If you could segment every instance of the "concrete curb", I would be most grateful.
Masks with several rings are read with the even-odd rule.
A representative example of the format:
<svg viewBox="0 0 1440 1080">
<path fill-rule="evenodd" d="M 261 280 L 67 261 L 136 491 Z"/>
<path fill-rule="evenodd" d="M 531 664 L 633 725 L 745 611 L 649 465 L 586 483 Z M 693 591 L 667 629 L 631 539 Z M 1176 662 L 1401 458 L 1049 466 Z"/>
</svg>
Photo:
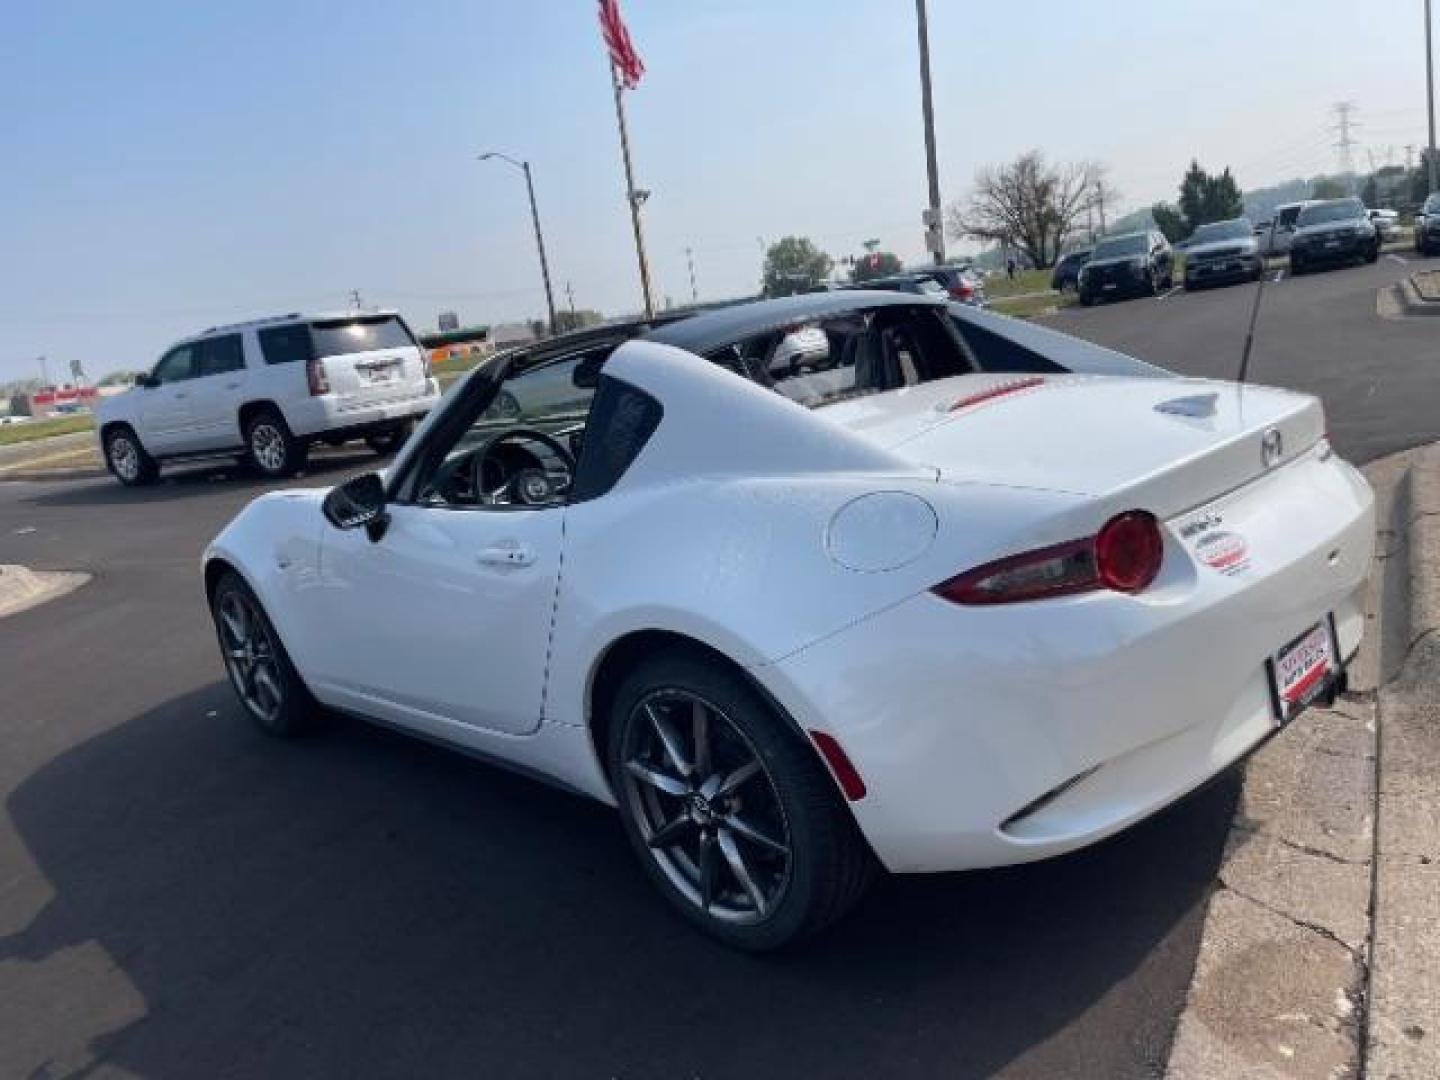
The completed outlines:
<svg viewBox="0 0 1440 1080">
<path fill-rule="evenodd" d="M 1205 922 L 1196 968 L 1165 1072 L 1171 1078 L 1267 1078 L 1440 1076 L 1440 889 L 1440 682 L 1440 530 L 1440 444 L 1384 458 L 1364 470 L 1377 493 L 1378 543 L 1367 606 L 1370 632 L 1351 669 L 1351 690 L 1332 710 L 1310 710 L 1247 764 L 1241 797 Z"/>
<path fill-rule="evenodd" d="M 1391 303 L 1381 307 L 1388 307 L 1390 311 L 1380 311 L 1382 315 L 1406 317 L 1440 317 L 1440 301 L 1425 299 L 1418 290 L 1411 275 L 1389 288 Z M 1387 290 L 1382 290 L 1383 297 Z"/>
<path fill-rule="evenodd" d="M 1365 1071 L 1375 1078 L 1440 1076 L 1440 632 L 1440 445 L 1411 452 L 1406 463 L 1404 497 L 1396 500 L 1390 573 L 1401 602 L 1386 612 L 1384 679 L 1378 691 L 1379 742 L 1372 957 L 1366 1015 Z"/>
</svg>

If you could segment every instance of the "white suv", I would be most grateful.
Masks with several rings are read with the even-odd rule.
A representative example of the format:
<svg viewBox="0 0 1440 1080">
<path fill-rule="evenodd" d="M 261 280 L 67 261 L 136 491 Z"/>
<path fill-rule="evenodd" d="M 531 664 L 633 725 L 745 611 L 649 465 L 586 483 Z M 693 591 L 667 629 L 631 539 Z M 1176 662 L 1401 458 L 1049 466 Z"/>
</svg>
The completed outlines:
<svg viewBox="0 0 1440 1080">
<path fill-rule="evenodd" d="M 267 476 L 282 477 L 303 468 L 311 442 L 335 444 L 362 437 L 379 453 L 394 451 L 438 398 L 438 387 L 430 375 L 428 357 L 396 311 L 379 311 L 307 316 L 294 314 L 213 328 L 176 344 L 127 392 L 102 400 L 97 409 L 97 433 L 107 467 L 124 485 L 152 483 L 164 459 L 237 455 Z"/>
</svg>

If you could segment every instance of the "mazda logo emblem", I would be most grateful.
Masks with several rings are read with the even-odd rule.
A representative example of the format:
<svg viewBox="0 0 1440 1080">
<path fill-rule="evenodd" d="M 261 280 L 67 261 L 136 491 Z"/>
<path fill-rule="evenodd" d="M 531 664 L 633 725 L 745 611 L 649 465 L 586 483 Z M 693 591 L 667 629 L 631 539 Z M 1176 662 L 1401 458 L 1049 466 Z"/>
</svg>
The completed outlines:
<svg viewBox="0 0 1440 1080">
<path fill-rule="evenodd" d="M 1269 468 L 1277 464 L 1283 456 L 1283 438 L 1281 432 L 1275 428 L 1270 428 L 1265 433 L 1262 439 L 1262 460 L 1264 467 Z"/>
</svg>

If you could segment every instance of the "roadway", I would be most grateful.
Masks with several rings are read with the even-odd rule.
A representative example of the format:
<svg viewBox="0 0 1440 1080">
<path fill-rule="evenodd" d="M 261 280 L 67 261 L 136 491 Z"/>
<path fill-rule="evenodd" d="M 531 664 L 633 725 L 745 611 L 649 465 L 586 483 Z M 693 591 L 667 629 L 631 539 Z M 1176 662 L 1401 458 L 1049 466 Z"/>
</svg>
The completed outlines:
<svg viewBox="0 0 1440 1080">
<path fill-rule="evenodd" d="M 105 479 L 0 483 L 0 561 L 92 572 L 94 581 L 60 600 L 0 622 L 0 1076 L 310 1076 L 682 1077 L 849 1076 L 1158 1076 L 1191 973 L 1204 911 L 1237 793 L 1234 773 L 1126 834 L 1075 856 L 1005 871 L 885 880 L 837 930 L 795 952 L 761 958 L 735 955 L 697 936 L 666 909 L 636 868 L 611 811 L 411 740 L 349 721 L 300 743 L 277 743 L 251 729 L 224 683 L 196 572 L 203 544 L 263 485 L 223 470 L 191 469 L 138 493 Z M 1377 265 L 1285 281 L 1267 291 L 1252 377 L 1322 394 L 1339 450 L 1362 461 L 1440 435 L 1435 323 L 1379 321 L 1374 292 L 1407 268 L 1388 259 Z M 1251 292 L 1242 287 L 1059 313 L 1051 324 L 1193 375 L 1234 374 Z M 367 453 L 324 457 L 306 483 L 328 483 L 373 461 Z"/>
</svg>

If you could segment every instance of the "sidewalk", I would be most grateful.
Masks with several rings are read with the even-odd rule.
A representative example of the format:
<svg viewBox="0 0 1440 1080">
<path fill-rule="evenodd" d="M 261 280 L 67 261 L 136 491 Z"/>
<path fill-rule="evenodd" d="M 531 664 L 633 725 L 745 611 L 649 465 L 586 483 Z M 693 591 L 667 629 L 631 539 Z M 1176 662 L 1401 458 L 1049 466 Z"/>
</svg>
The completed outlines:
<svg viewBox="0 0 1440 1080">
<path fill-rule="evenodd" d="M 1440 448 L 1439 444 L 1383 459 L 1364 470 L 1377 491 L 1378 552 L 1367 607 L 1371 630 L 1351 672 L 1350 691 L 1331 709 L 1312 709 L 1251 760 L 1207 917 L 1188 1000 L 1179 1022 L 1167 1071 L 1170 1078 L 1303 1078 L 1365 1075 L 1383 1080 L 1440 1076 L 1440 765 L 1440 568 Z"/>
</svg>

